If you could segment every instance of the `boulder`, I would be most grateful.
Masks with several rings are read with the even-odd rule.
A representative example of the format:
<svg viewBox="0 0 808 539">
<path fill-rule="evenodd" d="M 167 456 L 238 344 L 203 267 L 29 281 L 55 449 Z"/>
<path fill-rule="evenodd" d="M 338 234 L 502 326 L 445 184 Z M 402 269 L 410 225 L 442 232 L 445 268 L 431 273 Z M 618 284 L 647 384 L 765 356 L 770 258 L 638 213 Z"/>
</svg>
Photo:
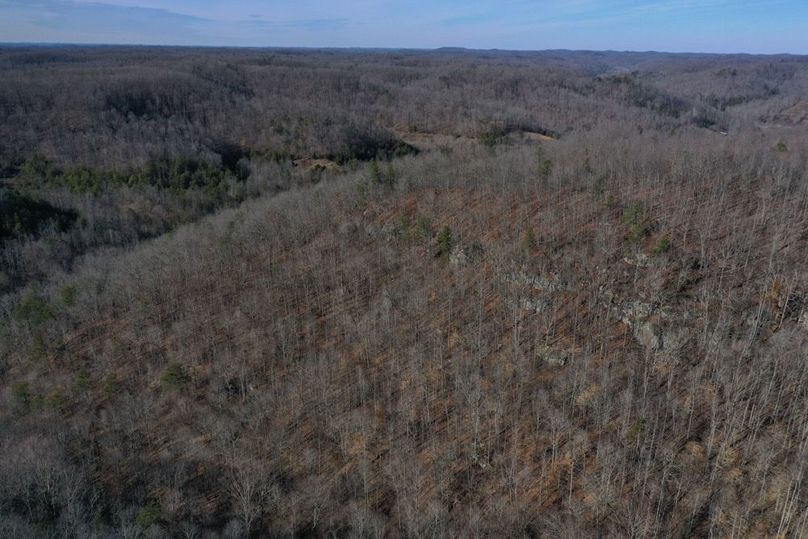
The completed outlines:
<svg viewBox="0 0 808 539">
<path fill-rule="evenodd" d="M 564 366 L 572 359 L 572 354 L 569 350 L 543 345 L 537 351 L 537 358 L 545 363 L 549 366 L 557 367 Z"/>
<path fill-rule="evenodd" d="M 537 275 L 522 271 L 508 273 L 504 277 L 505 282 L 517 285 L 529 286 L 537 290 L 552 293 L 569 290 L 571 290 L 570 286 L 563 282 L 555 275 L 546 276 Z"/>
<path fill-rule="evenodd" d="M 633 324 L 633 332 L 636 340 L 648 350 L 651 351 L 657 351 L 662 349 L 664 345 L 662 330 L 655 324 L 650 322 L 643 322 Z"/>
<path fill-rule="evenodd" d="M 543 312 L 547 310 L 551 307 L 551 303 L 547 299 L 543 299 L 521 298 L 519 302 L 519 307 L 525 311 L 532 312 L 538 314 Z"/>
<path fill-rule="evenodd" d="M 469 246 L 465 246 L 457 245 L 453 247 L 449 255 L 449 263 L 454 266 L 462 267 L 474 262 L 481 260 L 484 252 L 483 248 L 478 244 L 474 244 Z"/>
</svg>

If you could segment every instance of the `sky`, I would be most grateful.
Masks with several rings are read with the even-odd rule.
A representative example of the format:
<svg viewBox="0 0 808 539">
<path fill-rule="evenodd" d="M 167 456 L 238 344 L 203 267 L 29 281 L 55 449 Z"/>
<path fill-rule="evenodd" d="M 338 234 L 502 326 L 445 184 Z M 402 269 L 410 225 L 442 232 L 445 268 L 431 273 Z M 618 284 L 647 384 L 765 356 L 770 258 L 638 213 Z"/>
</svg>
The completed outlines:
<svg viewBox="0 0 808 539">
<path fill-rule="evenodd" d="M 340 0 L 0 0 L 0 42 L 73 43 L 277 47 L 361 47 L 416 48 L 460 47 L 483 49 L 540 50 L 553 49 L 745 53 L 781 53 L 808 54 L 808 0 Z"/>
</svg>

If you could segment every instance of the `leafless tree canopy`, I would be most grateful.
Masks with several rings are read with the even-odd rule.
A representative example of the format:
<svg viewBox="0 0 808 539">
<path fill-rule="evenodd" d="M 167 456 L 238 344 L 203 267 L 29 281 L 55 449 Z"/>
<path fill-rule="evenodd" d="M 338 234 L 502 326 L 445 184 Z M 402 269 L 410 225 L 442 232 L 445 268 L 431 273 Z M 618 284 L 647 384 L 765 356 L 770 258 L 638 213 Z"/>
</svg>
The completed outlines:
<svg viewBox="0 0 808 539">
<path fill-rule="evenodd" d="M 552 52 L 256 50 L 31 47 L 0 50 L 0 537 L 484 537 L 802 537 L 808 535 L 808 203 L 808 58 L 783 57 Z"/>
</svg>

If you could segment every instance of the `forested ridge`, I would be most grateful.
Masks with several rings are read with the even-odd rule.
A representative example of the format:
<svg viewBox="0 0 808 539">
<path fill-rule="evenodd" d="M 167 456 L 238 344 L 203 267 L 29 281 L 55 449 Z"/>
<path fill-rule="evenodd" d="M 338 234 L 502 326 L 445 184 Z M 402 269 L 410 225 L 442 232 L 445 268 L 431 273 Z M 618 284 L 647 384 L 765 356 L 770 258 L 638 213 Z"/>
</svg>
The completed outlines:
<svg viewBox="0 0 808 539">
<path fill-rule="evenodd" d="M 359 50 L 206 49 L 143 47 L 12 47 L 0 49 L 0 458 L 0 535 L 4 537 L 658 537 L 801 537 L 807 534 L 808 383 L 808 59 L 799 56 L 687 55 L 645 53 Z"/>
</svg>

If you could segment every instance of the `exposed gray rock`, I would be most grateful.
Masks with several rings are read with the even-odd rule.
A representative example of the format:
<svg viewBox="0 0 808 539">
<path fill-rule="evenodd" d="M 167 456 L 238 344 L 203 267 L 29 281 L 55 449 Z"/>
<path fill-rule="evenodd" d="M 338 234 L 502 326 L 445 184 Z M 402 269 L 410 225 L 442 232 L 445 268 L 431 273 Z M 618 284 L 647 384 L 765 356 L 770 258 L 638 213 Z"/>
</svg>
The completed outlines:
<svg viewBox="0 0 808 539">
<path fill-rule="evenodd" d="M 648 320 L 634 320 L 630 325 L 633 331 L 633 334 L 638 343 L 650 351 L 655 352 L 663 351 L 668 354 L 674 354 L 678 352 L 687 345 L 690 338 L 690 331 L 686 328 L 679 328 L 660 325 L 659 323 Z"/>
<path fill-rule="evenodd" d="M 610 307 L 619 304 L 619 298 L 617 294 L 615 294 L 613 290 L 604 286 L 600 286 L 599 292 L 603 302 Z"/>
<path fill-rule="evenodd" d="M 572 358 L 572 353 L 568 350 L 542 345 L 537 351 L 537 355 L 538 359 L 546 363 L 547 365 L 557 367 L 566 365 Z"/>
<path fill-rule="evenodd" d="M 541 313 L 549 309 L 551 305 L 550 301 L 546 299 L 521 298 L 519 302 L 519 307 L 526 311 L 533 312 L 537 314 Z"/>
<path fill-rule="evenodd" d="M 657 313 L 657 308 L 651 304 L 638 301 L 633 301 L 623 306 L 621 320 L 628 325 L 633 327 L 637 321 L 649 318 L 650 317 Z"/>
<path fill-rule="evenodd" d="M 622 260 L 627 264 L 637 267 L 641 268 L 645 268 L 650 266 L 653 260 L 647 255 L 643 253 L 638 253 L 630 257 L 626 257 Z"/>
<path fill-rule="evenodd" d="M 455 246 L 452 250 L 449 256 L 449 260 L 450 264 L 457 266 L 465 266 L 468 262 L 468 256 L 465 249 L 459 246 Z"/>
<path fill-rule="evenodd" d="M 450 253 L 449 258 L 450 264 L 456 266 L 463 266 L 480 261 L 482 259 L 484 252 L 483 248 L 478 244 L 472 244 L 474 245 L 466 246 L 456 245 Z"/>
<path fill-rule="evenodd" d="M 554 275 L 548 276 L 547 277 L 528 273 L 524 271 L 507 273 L 504 277 L 505 282 L 516 285 L 529 286 L 537 290 L 552 293 L 569 290 L 572 288 Z"/>
<path fill-rule="evenodd" d="M 383 235 L 383 232 L 381 227 L 373 223 L 366 223 L 364 227 L 365 234 L 369 237 L 374 239 L 379 237 Z"/>
<path fill-rule="evenodd" d="M 664 344 L 662 330 L 656 324 L 649 322 L 643 322 L 633 324 L 633 332 L 636 340 L 648 350 L 653 351 L 657 351 L 662 349 Z"/>
<path fill-rule="evenodd" d="M 676 327 L 671 320 L 672 316 L 668 310 L 663 307 L 640 301 L 632 301 L 624 305 L 621 309 L 621 321 L 630 327 L 637 342 L 648 350 L 653 352 L 664 351 L 668 353 L 676 353 L 686 345 L 690 337 L 690 333 L 687 327 Z M 614 294 L 609 295 L 610 291 L 603 293 L 605 302 L 615 303 Z"/>
</svg>

